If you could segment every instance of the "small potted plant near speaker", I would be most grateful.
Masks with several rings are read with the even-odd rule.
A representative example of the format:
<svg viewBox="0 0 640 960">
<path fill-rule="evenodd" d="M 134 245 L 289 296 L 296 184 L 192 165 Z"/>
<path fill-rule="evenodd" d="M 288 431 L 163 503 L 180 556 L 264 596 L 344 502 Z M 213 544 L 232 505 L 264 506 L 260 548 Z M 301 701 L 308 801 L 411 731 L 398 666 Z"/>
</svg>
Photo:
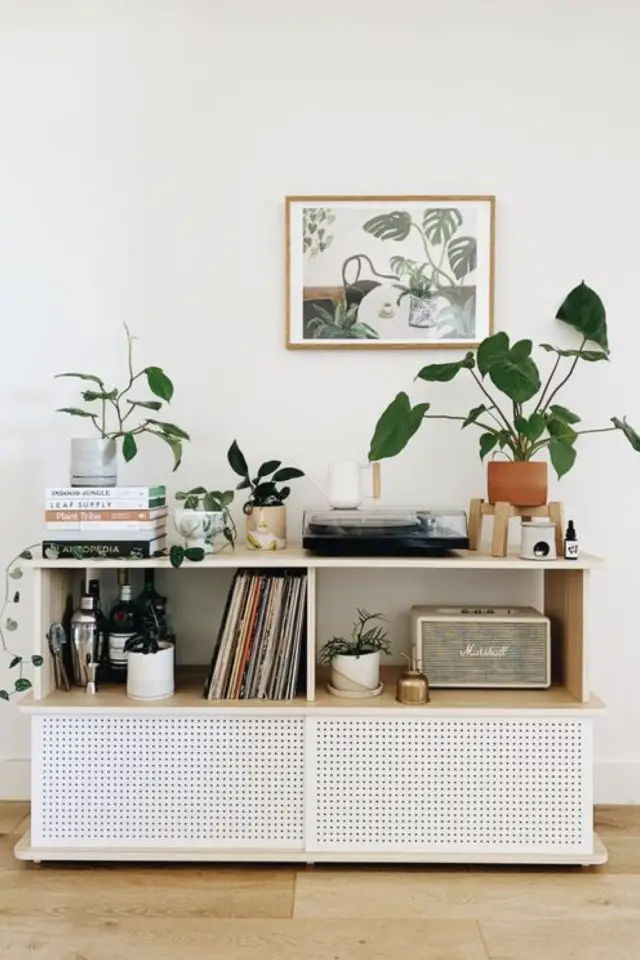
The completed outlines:
<svg viewBox="0 0 640 960">
<path fill-rule="evenodd" d="M 162 639 L 143 625 L 138 633 L 126 641 L 124 649 L 127 654 L 127 694 L 131 699 L 146 700 L 165 699 L 174 693 L 174 660 L 175 646 L 168 640 Z"/>
<path fill-rule="evenodd" d="M 320 654 L 321 663 L 330 664 L 331 672 L 328 690 L 334 696 L 351 699 L 373 697 L 382 693 L 384 684 L 380 681 L 380 661 L 381 653 L 390 654 L 391 650 L 386 631 L 382 624 L 387 621 L 382 613 L 368 613 L 365 609 L 357 608 L 357 617 L 353 622 L 351 634 L 349 638 L 335 637 L 326 643 Z"/>
<path fill-rule="evenodd" d="M 71 485 L 76 486 L 99 487 L 115 487 L 117 483 L 118 444 L 127 463 L 138 453 L 138 438 L 143 434 L 157 437 L 169 446 L 174 458 L 174 471 L 181 463 L 183 441 L 190 439 L 188 434 L 175 424 L 146 415 L 145 411 L 157 413 L 173 398 L 174 384 L 160 367 L 148 366 L 135 373 L 133 366 L 133 338 L 126 325 L 128 380 L 123 388 L 109 388 L 103 378 L 94 374 L 70 372 L 58 374 L 56 378 L 72 378 L 84 381 L 87 386 L 82 392 L 82 399 L 87 406 L 58 408 L 60 412 L 89 421 L 98 432 L 98 437 L 71 439 Z M 130 391 L 143 377 L 154 398 L 131 399 Z"/>
<path fill-rule="evenodd" d="M 550 372 L 544 383 L 532 354 L 532 340 L 526 339 L 511 343 L 507 334 L 500 332 L 481 341 L 476 353 L 469 351 L 460 361 L 424 366 L 416 378 L 428 382 L 450 382 L 463 370 L 472 377 L 482 395 L 482 402 L 464 415 L 434 414 L 428 401 L 413 405 L 405 392 L 399 393 L 379 418 L 370 446 L 369 459 L 375 461 L 394 456 L 401 452 L 426 419 L 445 419 L 460 422 L 462 429 L 471 426 L 480 430 L 479 449 L 481 460 L 490 454 L 503 456 L 502 460 L 493 459 L 489 464 L 487 474 L 488 498 L 491 503 L 506 502 L 523 507 L 544 505 L 547 501 L 547 463 L 537 458 L 546 450 L 559 479 L 572 468 L 576 459 L 576 441 L 581 434 L 621 431 L 635 451 L 640 451 L 640 436 L 624 417 L 611 417 L 609 426 L 580 429 L 581 417 L 557 402 L 558 395 L 573 375 L 579 362 L 593 363 L 610 359 L 605 308 L 595 291 L 582 283 L 569 293 L 555 315 L 581 336 L 576 348 L 562 349 L 547 343 L 540 344 L 541 349 L 555 356 Z M 498 394 L 507 398 L 506 409 Z"/>
<path fill-rule="evenodd" d="M 269 460 L 264 462 L 252 477 L 244 455 L 234 439 L 228 451 L 228 461 L 232 469 L 241 479 L 236 488 L 238 490 L 248 490 L 248 496 L 242 508 L 246 516 L 246 539 L 248 548 L 259 550 L 277 550 L 286 548 L 286 509 L 285 502 L 290 493 L 290 487 L 284 484 L 294 479 L 304 476 L 304 472 L 296 467 L 283 467 L 281 460 Z"/>
</svg>

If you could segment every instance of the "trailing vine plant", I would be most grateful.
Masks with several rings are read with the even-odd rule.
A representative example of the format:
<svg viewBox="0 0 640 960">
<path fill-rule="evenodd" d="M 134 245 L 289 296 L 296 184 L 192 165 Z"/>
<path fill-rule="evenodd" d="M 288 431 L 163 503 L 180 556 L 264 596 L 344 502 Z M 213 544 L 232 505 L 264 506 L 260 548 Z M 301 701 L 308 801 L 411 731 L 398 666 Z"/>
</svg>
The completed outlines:
<svg viewBox="0 0 640 960">
<path fill-rule="evenodd" d="M 33 655 L 26 659 L 11 649 L 6 638 L 6 633 L 12 633 L 16 631 L 19 625 L 17 620 L 9 614 L 9 610 L 20 603 L 20 591 L 17 587 L 17 583 L 24 576 L 19 560 L 29 560 L 33 559 L 32 549 L 39 544 L 34 544 L 24 550 L 10 561 L 4 572 L 5 590 L 3 602 L 0 612 L 0 646 L 3 654 L 9 661 L 8 670 L 17 670 L 17 675 L 14 681 L 12 689 L 0 688 L 0 700 L 8 701 L 16 695 L 24 692 L 32 687 L 32 682 L 24 675 L 27 665 L 37 668 L 42 666 L 44 659 L 39 655 Z"/>
</svg>

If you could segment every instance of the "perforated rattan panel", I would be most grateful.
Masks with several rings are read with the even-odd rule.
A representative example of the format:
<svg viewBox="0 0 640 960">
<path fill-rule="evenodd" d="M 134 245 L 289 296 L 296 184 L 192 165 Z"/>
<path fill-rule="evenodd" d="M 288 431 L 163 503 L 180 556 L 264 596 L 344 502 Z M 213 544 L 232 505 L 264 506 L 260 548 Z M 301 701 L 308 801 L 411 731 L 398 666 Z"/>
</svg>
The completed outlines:
<svg viewBox="0 0 640 960">
<path fill-rule="evenodd" d="M 378 719 L 372 718 L 315 719 L 314 754 L 314 793 L 310 817 L 310 849 L 353 851 L 401 851 L 499 853 L 544 852 L 572 853 L 588 851 L 591 846 L 591 729 L 588 721 L 487 719 L 481 720 Z"/>
<path fill-rule="evenodd" d="M 304 842 L 304 718 L 92 717 L 45 716 L 34 718 L 35 755 L 33 841 L 37 845 L 138 847 L 157 845 L 302 849 Z"/>
</svg>

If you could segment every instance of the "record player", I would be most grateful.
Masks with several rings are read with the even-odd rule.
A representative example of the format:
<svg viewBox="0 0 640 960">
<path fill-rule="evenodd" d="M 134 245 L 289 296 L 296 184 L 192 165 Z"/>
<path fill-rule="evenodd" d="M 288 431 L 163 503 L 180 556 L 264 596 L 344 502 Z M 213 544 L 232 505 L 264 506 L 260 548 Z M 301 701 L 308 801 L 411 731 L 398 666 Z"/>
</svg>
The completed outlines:
<svg viewBox="0 0 640 960">
<path fill-rule="evenodd" d="M 454 509 L 375 508 L 351 510 L 326 509 L 304 510 L 302 547 L 316 554 L 328 556 L 442 556 L 453 550 L 469 548 L 465 511 Z"/>
</svg>

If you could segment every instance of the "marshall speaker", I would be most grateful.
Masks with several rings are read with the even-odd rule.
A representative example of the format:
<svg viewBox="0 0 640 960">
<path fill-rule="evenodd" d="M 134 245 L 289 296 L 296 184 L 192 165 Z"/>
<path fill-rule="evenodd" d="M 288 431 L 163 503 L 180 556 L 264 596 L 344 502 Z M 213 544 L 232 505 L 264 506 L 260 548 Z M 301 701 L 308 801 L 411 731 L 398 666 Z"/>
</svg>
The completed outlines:
<svg viewBox="0 0 640 960">
<path fill-rule="evenodd" d="M 411 639 L 413 651 L 427 676 L 431 687 L 478 688 L 548 688 L 551 681 L 550 646 L 550 620 L 531 607 L 482 607 L 416 606 L 411 609 Z"/>
</svg>

